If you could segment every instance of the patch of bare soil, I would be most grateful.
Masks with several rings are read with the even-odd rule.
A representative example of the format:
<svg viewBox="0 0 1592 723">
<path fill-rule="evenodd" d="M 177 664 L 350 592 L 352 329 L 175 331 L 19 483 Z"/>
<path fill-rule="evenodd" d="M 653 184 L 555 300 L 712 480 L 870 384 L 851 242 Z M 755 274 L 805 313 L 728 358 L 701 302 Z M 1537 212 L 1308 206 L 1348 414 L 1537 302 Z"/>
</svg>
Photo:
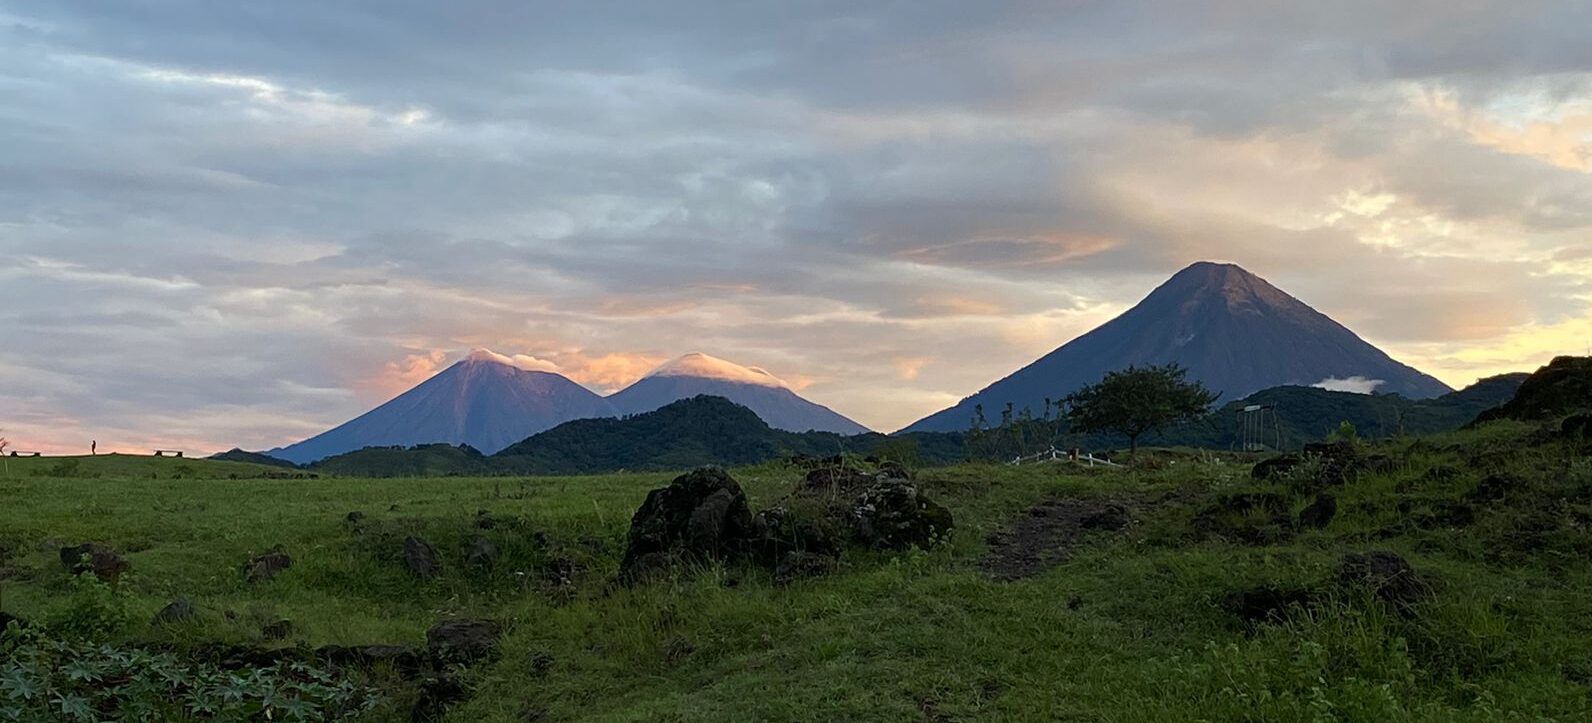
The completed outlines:
<svg viewBox="0 0 1592 723">
<path fill-rule="evenodd" d="M 1067 561 L 1078 547 L 1094 534 L 1121 531 L 1132 522 L 1132 508 L 1127 501 L 1116 498 L 1061 498 L 1044 502 L 1028 510 L 1005 529 L 992 534 L 988 540 L 989 549 L 979 564 L 980 569 L 998 580 L 1013 581 L 1033 576 Z"/>
</svg>

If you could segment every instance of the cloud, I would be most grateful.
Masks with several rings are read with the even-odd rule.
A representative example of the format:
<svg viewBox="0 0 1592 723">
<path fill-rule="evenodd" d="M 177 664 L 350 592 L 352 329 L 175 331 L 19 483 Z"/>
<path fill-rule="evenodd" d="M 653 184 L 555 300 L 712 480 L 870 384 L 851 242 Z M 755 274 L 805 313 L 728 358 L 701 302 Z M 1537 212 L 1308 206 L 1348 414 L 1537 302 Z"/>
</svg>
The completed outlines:
<svg viewBox="0 0 1592 723">
<path fill-rule="evenodd" d="M 284 0 L 264 12 L 245 3 L 0 3 L 0 424 L 16 444 L 76 450 L 84 437 L 133 446 L 275 447 L 350 418 L 473 346 L 512 350 L 602 392 L 614 390 L 691 348 L 775 370 L 809 396 L 875 428 L 897 428 L 993 381 L 1128 307 L 1180 266 L 1202 258 L 1238 261 L 1398 356 L 1455 384 L 1581 349 L 1592 300 L 1592 180 L 1586 156 L 1592 5 L 1570 1 L 1281 4 L 1254 1 L 1078 3 L 1061 10 L 1022 2 L 768 5 L 480 2 L 464 8 L 401 0 L 366 9 Z"/>
<path fill-rule="evenodd" d="M 558 372 L 559 368 L 556 363 L 529 355 L 523 354 L 506 355 L 484 348 L 476 348 L 466 356 L 466 360 L 479 361 L 488 361 L 513 367 L 528 371 Z"/>
<path fill-rule="evenodd" d="M 1346 378 L 1327 378 L 1311 386 L 1330 391 L 1368 395 L 1374 393 L 1377 388 L 1384 384 L 1386 380 L 1376 379 L 1371 379 L 1361 376 L 1353 376 Z"/>
</svg>

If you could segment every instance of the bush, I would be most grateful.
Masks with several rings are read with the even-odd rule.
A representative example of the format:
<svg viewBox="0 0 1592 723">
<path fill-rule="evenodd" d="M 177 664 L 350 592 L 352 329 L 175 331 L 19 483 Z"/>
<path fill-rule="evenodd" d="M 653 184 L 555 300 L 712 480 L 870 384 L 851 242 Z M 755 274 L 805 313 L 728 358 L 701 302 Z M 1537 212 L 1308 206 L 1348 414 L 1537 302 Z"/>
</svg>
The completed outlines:
<svg viewBox="0 0 1592 723">
<path fill-rule="evenodd" d="M 128 628 L 133 619 L 127 608 L 125 595 L 90 573 L 84 573 L 72 578 L 66 607 L 51 617 L 47 622 L 48 627 L 57 634 L 67 639 L 98 640 L 115 635 Z"/>
<path fill-rule="evenodd" d="M 166 654 L 87 643 L 69 643 L 45 639 L 41 634 L 13 629 L 0 635 L 0 721 L 98 721 L 191 720 L 242 721 L 246 720 L 329 721 L 349 720 L 370 711 L 380 702 L 376 691 L 316 666 L 295 662 L 241 672 L 229 671 Z"/>
</svg>

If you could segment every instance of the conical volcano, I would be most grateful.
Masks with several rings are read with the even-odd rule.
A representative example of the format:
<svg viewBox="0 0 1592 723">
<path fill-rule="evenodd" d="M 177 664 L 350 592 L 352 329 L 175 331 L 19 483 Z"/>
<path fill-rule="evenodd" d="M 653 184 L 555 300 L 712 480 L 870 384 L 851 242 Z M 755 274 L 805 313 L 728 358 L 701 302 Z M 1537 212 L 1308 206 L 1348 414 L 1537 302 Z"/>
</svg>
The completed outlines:
<svg viewBox="0 0 1592 723">
<path fill-rule="evenodd" d="M 512 364 L 508 358 L 485 350 L 479 350 L 396 398 L 347 423 L 299 443 L 271 452 L 273 456 L 300 464 L 372 446 L 407 446 L 432 443 L 467 444 L 485 454 L 492 454 L 527 437 L 573 419 L 616 415 L 614 408 L 600 396 L 557 373 L 522 369 Z"/>
<path fill-rule="evenodd" d="M 657 368 L 630 386 L 607 398 L 622 414 L 637 414 L 653 411 L 673 402 L 702 395 L 722 397 L 752 410 L 772 428 L 793 432 L 818 431 L 857 434 L 869 431 L 866 427 L 830 409 L 799 396 L 783 381 L 763 369 L 743 366 L 699 352 L 693 352 L 677 358 Z"/>
<path fill-rule="evenodd" d="M 976 406 L 981 404 L 987 417 L 995 420 L 1008 403 L 1040 413 L 1046 398 L 1059 399 L 1083 386 L 1100 380 L 1105 373 L 1135 365 L 1176 363 L 1190 370 L 1188 375 L 1231 402 L 1263 389 L 1286 385 L 1311 385 L 1399 394 L 1412 398 L 1430 398 L 1453 391 L 1440 381 L 1397 361 L 1330 318 L 1236 265 L 1201 262 L 1182 270 L 1127 312 L 956 404 L 911 425 L 905 431 L 955 431 L 968 429 Z"/>
</svg>

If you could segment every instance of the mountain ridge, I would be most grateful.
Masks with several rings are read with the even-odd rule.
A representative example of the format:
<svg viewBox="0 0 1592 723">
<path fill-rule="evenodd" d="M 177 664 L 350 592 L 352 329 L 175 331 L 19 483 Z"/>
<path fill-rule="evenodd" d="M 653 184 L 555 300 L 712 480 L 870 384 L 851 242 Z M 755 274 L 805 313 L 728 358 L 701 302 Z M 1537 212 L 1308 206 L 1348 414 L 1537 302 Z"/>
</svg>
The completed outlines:
<svg viewBox="0 0 1592 723">
<path fill-rule="evenodd" d="M 900 431 L 954 431 L 968 428 L 976 406 L 983 405 L 986 416 L 996 415 L 1010 401 L 1018 410 L 1027 407 L 1038 413 L 1045 398 L 1057 400 L 1111 371 L 1134 365 L 1177 363 L 1189 369 L 1189 377 L 1222 394 L 1223 401 L 1237 400 L 1262 389 L 1289 385 L 1310 386 L 1362 377 L 1379 392 L 1400 394 L 1417 400 L 1453 392 L 1447 385 L 1395 360 L 1337 322 L 1234 263 L 1198 262 L 1178 272 L 1127 311 L 991 384 L 949 408 L 920 419 Z"/>
<path fill-rule="evenodd" d="M 489 455 L 531 435 L 571 419 L 619 415 L 604 398 L 555 372 L 524 369 L 503 357 L 479 350 L 393 399 L 345 423 L 300 442 L 265 453 L 300 465 L 368 447 L 405 446 L 436 443 L 468 445 Z"/>
<path fill-rule="evenodd" d="M 722 397 L 752 410 L 763 421 L 773 428 L 790 432 L 816 431 L 843 434 L 862 434 L 872 430 L 827 407 L 801 397 L 784 381 L 760 368 L 742 366 L 698 352 L 691 352 L 662 365 L 629 386 L 606 398 L 619 413 L 632 415 L 651 412 L 671 403 L 704 395 Z"/>
</svg>

